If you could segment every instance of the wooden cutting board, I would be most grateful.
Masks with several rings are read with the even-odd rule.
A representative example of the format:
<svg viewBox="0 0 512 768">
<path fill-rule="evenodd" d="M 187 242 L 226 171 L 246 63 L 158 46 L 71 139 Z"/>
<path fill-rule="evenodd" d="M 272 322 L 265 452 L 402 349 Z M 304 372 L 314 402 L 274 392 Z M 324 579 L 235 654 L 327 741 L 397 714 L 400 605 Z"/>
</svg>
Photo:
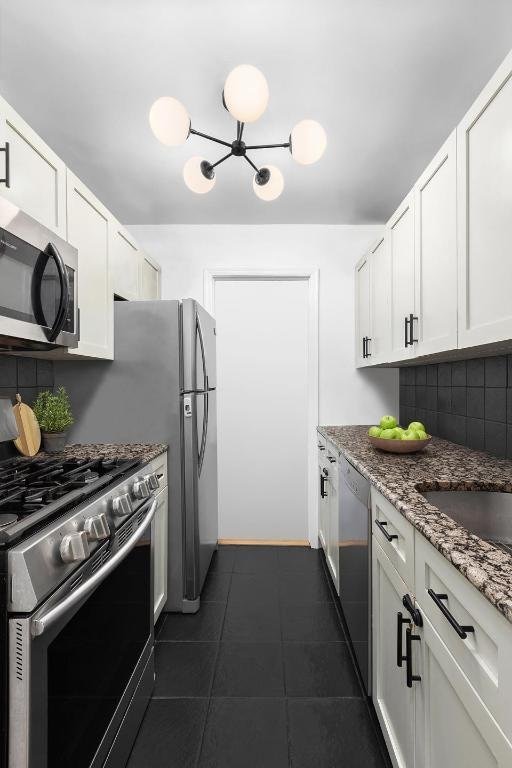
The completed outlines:
<svg viewBox="0 0 512 768">
<path fill-rule="evenodd" d="M 41 434 L 39 425 L 32 409 L 21 400 L 21 396 L 16 394 L 17 403 L 13 408 L 19 435 L 14 441 L 16 448 L 22 455 L 30 457 L 36 455 L 39 450 L 41 443 Z"/>
</svg>

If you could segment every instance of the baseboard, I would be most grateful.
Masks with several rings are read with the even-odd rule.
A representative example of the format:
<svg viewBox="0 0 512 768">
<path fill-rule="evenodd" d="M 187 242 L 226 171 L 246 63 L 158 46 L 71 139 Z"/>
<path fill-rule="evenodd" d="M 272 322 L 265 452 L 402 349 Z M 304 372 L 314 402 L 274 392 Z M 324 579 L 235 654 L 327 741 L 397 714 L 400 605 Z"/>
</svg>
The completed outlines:
<svg viewBox="0 0 512 768">
<path fill-rule="evenodd" d="M 310 542 L 307 540 L 283 540 L 249 539 L 218 539 L 218 545 L 235 545 L 242 546 L 246 545 L 259 546 L 257 545 L 266 546 L 310 546 Z"/>
</svg>

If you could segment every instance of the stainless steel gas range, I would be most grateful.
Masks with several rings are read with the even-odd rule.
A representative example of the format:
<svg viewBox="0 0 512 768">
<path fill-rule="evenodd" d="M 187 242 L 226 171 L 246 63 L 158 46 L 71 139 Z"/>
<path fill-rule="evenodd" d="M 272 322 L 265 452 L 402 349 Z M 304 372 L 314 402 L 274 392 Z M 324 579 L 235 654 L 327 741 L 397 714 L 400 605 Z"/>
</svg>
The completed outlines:
<svg viewBox="0 0 512 768">
<path fill-rule="evenodd" d="M 78 768 L 115 767 L 125 765 L 154 684 L 153 641 L 153 520 L 156 503 L 154 497 L 160 483 L 154 465 L 132 460 L 111 460 L 99 457 L 93 460 L 15 459 L 0 463 L 1 648 L 6 649 L 2 662 L 3 746 L 0 765 L 10 768 L 54 768 L 58 766 Z"/>
</svg>

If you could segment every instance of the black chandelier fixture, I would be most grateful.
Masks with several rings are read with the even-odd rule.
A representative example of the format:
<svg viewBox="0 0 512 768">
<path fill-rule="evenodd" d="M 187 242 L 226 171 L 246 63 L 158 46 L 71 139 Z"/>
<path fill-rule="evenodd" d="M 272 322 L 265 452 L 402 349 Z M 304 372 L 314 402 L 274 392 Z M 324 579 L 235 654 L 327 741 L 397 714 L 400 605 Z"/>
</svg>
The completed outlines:
<svg viewBox="0 0 512 768">
<path fill-rule="evenodd" d="M 314 120 L 308 119 L 302 120 L 294 126 L 287 142 L 272 144 L 261 144 L 247 145 L 243 139 L 244 129 L 247 123 L 255 122 L 267 108 L 269 94 L 267 82 L 262 72 L 252 65 L 240 65 L 230 72 L 226 80 L 222 96 L 223 105 L 237 121 L 236 138 L 230 142 L 193 129 L 187 109 L 175 97 L 161 97 L 155 101 L 150 110 L 149 121 L 154 134 L 165 146 L 183 145 L 192 134 L 228 148 L 229 152 L 213 163 L 202 157 L 193 156 L 184 164 L 183 175 L 185 183 L 190 190 L 199 194 L 207 193 L 214 187 L 216 179 L 215 168 L 233 156 L 245 159 L 255 172 L 253 179 L 253 189 L 260 200 L 271 201 L 279 197 L 284 187 L 283 175 L 277 166 L 268 164 L 258 167 L 248 155 L 247 151 L 280 148 L 289 149 L 293 159 L 300 164 L 308 165 L 317 161 L 323 155 L 326 145 L 326 135 L 322 126 Z"/>
</svg>

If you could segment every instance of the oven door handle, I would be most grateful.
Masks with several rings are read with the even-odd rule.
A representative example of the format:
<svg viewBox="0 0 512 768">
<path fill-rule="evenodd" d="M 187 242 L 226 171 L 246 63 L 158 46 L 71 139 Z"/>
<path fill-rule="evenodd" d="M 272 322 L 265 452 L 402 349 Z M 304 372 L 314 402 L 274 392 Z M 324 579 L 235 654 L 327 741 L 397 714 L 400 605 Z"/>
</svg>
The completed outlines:
<svg viewBox="0 0 512 768">
<path fill-rule="evenodd" d="M 150 525 L 154 517 L 158 500 L 154 498 L 150 503 L 148 513 L 131 538 L 97 571 L 84 583 L 46 613 L 31 622 L 31 633 L 33 637 L 42 635 L 70 609 L 98 586 L 132 550 Z"/>
</svg>

